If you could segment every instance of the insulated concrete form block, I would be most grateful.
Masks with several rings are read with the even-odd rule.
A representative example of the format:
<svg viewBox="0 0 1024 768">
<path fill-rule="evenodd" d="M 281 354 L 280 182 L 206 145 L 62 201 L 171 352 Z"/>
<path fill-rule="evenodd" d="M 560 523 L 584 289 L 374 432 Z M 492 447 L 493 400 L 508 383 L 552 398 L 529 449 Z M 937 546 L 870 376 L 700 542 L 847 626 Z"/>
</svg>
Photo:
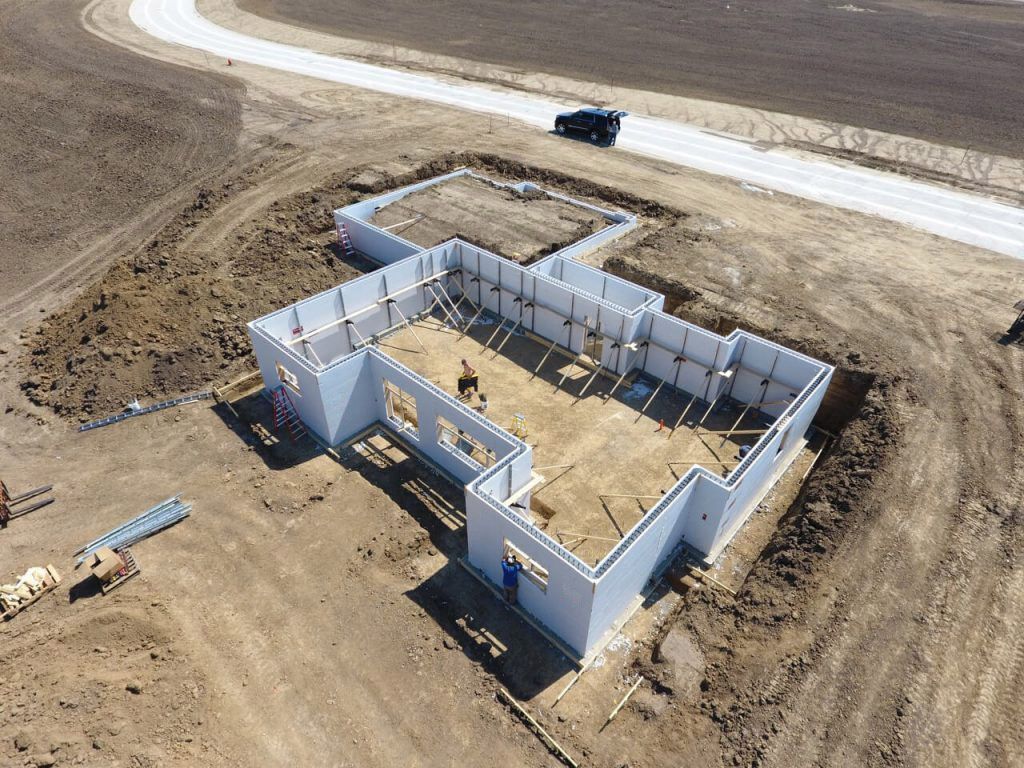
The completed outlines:
<svg viewBox="0 0 1024 768">
<path fill-rule="evenodd" d="M 524 530 L 530 523 L 524 520 L 518 525 L 500 511 L 485 497 L 469 492 L 466 497 L 467 531 L 470 563 L 483 572 L 492 583 L 500 586 L 502 582 L 501 561 L 506 540 L 548 572 L 547 587 L 543 589 L 522 575 L 519 580 L 518 600 L 521 606 L 581 656 L 589 649 L 587 641 L 593 598 L 593 586 L 590 580 Z"/>
<path fill-rule="evenodd" d="M 720 520 L 729 499 L 729 490 L 714 477 L 702 470 L 690 471 L 694 473 L 693 488 L 688 503 L 693 513 L 688 513 L 683 524 L 682 540 L 699 552 L 706 553 L 713 551 L 719 538 L 720 528 Z M 684 479 L 691 475 L 688 472 Z"/>
<path fill-rule="evenodd" d="M 250 334 L 267 386 L 277 386 L 277 363 L 284 364 L 301 395 L 294 398 L 298 413 L 310 429 L 331 444 L 348 438 L 375 421 L 388 424 L 383 385 L 385 378 L 417 400 L 418 433 L 398 432 L 423 457 L 465 484 L 470 560 L 498 585 L 502 544 L 507 541 L 550 572 L 546 589 L 524 580 L 520 594 L 522 605 L 582 656 L 598 642 L 683 541 L 710 559 L 720 552 L 795 455 L 827 388 L 832 368 L 739 330 L 724 338 L 660 312 L 664 297 L 556 254 L 527 268 L 455 239 L 431 249 L 412 248 L 411 254 L 369 275 L 250 323 Z M 779 418 L 726 479 L 699 467 L 691 468 L 598 565 L 592 568 L 541 531 L 530 521 L 528 493 L 519 498 L 520 510 L 503 503 L 532 480 L 532 453 L 528 446 L 371 346 L 349 355 L 349 330 L 343 322 L 314 335 L 314 355 L 296 338 L 357 312 L 353 325 L 364 337 L 389 332 L 441 299 L 447 311 L 463 290 L 478 304 L 513 325 L 522 316 L 522 326 L 574 353 L 594 348 L 585 331 L 597 331 L 604 339 L 600 362 L 618 375 L 635 367 L 708 404 L 725 395 L 741 402 L 788 400 L 763 410 Z M 487 470 L 437 439 L 438 416 L 495 451 L 498 464 Z M 363 224 L 380 207 L 429 182 L 344 210 Z M 367 247 L 385 250 L 369 256 L 386 261 L 397 238 L 366 239 Z"/>
<path fill-rule="evenodd" d="M 665 503 L 659 502 L 645 518 L 640 521 L 627 535 L 643 525 L 643 530 L 601 575 L 595 587 L 591 614 L 587 632 L 588 648 L 599 641 L 608 630 L 645 588 L 653 575 L 660 572 L 660 567 L 679 544 L 688 517 L 696 512 L 690 501 L 696 483 L 684 480 L 679 490 Z M 654 513 L 659 505 L 663 508 Z"/>
<path fill-rule="evenodd" d="M 356 218 L 342 211 L 335 211 L 334 216 L 336 228 L 340 231 L 344 227 L 355 250 L 382 264 L 391 264 L 415 254 L 422 250 L 419 246 Z"/>
<path fill-rule="evenodd" d="M 316 432 L 328 445 L 337 445 L 364 431 L 377 421 L 378 406 L 383 394 L 375 391 L 371 357 L 368 353 L 360 351 L 331 365 L 318 374 L 318 385 L 324 417 L 324 432 Z"/>
<path fill-rule="evenodd" d="M 727 495 L 723 504 L 713 509 L 718 529 L 710 545 L 697 547 L 710 560 L 714 559 L 728 543 L 792 461 L 801 446 L 831 379 L 832 369 L 827 368 L 802 389 L 797 399 L 787 408 L 783 418 L 776 422 L 761 439 L 751 442 L 755 445 L 740 466 L 736 467 L 725 481 L 715 478 L 713 483 L 722 485 Z"/>
<path fill-rule="evenodd" d="M 249 330 L 250 338 L 259 363 L 266 390 L 271 391 L 284 384 L 278 372 L 278 366 L 283 367 L 292 378 L 292 385 L 286 385 L 286 390 L 299 417 L 309 430 L 325 440 L 329 438 L 329 431 L 326 414 L 321 395 L 316 368 L 285 346 L 275 342 L 259 329 L 250 326 Z"/>
<path fill-rule="evenodd" d="M 545 273 L 572 287 L 577 288 L 631 313 L 636 312 L 654 302 L 660 296 L 589 265 L 569 260 L 564 256 L 560 255 L 550 263 L 550 270 Z"/>
<path fill-rule="evenodd" d="M 362 200 L 334 212 L 335 224 L 347 223 L 355 249 L 382 263 L 393 263 L 399 259 L 404 248 L 409 254 L 424 250 L 418 246 L 369 223 L 370 219 L 382 208 L 418 191 L 465 176 L 474 178 L 500 189 L 511 189 L 521 192 L 539 192 L 549 197 L 602 216 L 609 225 L 551 255 L 564 254 L 571 258 L 576 258 L 624 234 L 636 226 L 638 217 L 626 212 L 609 210 L 544 189 L 528 182 L 513 184 L 498 182 L 464 168 L 444 175 L 416 183 L 366 200 Z"/>
<path fill-rule="evenodd" d="M 352 339 L 349 338 L 349 332 L 345 325 L 341 324 L 322 332 L 315 337 L 297 345 L 297 349 L 311 362 L 327 365 L 347 355 L 353 351 Z"/>
<path fill-rule="evenodd" d="M 560 256 L 555 263 L 559 266 L 559 274 L 553 276 L 565 283 L 599 297 L 604 297 L 605 278 L 603 274 L 597 271 L 589 269 L 584 265 L 567 260 Z"/>
<path fill-rule="evenodd" d="M 372 360 L 372 389 L 377 400 L 376 419 L 396 430 L 401 426 L 389 422 L 384 395 L 384 380 L 388 381 L 415 399 L 418 425 L 417 435 L 402 431 L 401 437 L 410 441 L 416 449 L 462 483 L 467 483 L 477 478 L 484 468 L 460 451 L 438 441 L 438 417 L 444 418 L 456 428 L 463 431 L 494 452 L 496 459 L 500 461 L 522 447 L 521 442 L 496 427 L 428 381 L 375 350 L 369 350 Z"/>
</svg>

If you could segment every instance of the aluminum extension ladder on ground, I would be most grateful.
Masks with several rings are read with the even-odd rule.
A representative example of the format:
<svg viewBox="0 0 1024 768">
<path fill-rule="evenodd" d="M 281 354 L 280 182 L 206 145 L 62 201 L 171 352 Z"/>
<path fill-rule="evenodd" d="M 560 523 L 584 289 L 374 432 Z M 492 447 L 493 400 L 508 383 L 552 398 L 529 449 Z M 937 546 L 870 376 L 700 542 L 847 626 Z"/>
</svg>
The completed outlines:
<svg viewBox="0 0 1024 768">
<path fill-rule="evenodd" d="M 125 412 L 84 424 L 78 427 L 78 431 L 82 432 L 116 423 L 133 417 L 147 414 L 184 404 L 210 398 L 212 394 L 209 390 L 196 393 L 166 401 L 142 408 L 125 410 Z"/>
<path fill-rule="evenodd" d="M 293 443 L 305 435 L 306 431 L 299 418 L 289 395 L 283 385 L 280 385 L 273 390 L 274 424 L 275 431 L 279 431 L 282 426 L 287 428 L 290 438 Z"/>
</svg>

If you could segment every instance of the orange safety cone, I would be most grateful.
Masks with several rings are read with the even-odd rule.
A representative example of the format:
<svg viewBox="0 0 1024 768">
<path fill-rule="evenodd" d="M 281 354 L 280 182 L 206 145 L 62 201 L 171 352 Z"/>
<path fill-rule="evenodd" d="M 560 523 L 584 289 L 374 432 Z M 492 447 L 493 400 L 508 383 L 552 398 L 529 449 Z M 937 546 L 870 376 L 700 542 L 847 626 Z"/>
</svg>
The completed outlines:
<svg viewBox="0 0 1024 768">
<path fill-rule="evenodd" d="M 654 431 L 658 432 L 662 431 L 664 428 L 664 419 L 660 419 L 658 428 Z"/>
</svg>

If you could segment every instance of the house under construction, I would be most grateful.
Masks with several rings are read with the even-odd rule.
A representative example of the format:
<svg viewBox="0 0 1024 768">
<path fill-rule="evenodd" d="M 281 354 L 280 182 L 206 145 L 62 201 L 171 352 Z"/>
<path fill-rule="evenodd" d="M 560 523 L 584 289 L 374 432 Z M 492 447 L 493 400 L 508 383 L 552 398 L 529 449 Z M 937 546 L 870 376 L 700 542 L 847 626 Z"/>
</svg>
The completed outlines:
<svg viewBox="0 0 1024 768">
<path fill-rule="evenodd" d="M 664 296 L 580 262 L 577 258 L 637 226 L 634 215 L 603 209 L 525 184 L 500 186 L 464 169 L 334 211 L 340 240 L 382 266 L 371 273 L 250 322 L 249 332 L 267 390 L 283 388 L 304 426 L 326 445 L 341 446 L 377 427 L 465 487 L 468 564 L 493 585 L 501 585 L 501 556 L 512 550 L 526 565 L 519 592 L 521 606 L 581 659 L 615 631 L 649 584 L 683 546 L 713 562 L 800 450 L 832 376 L 832 367 L 738 329 L 724 338 L 664 313 Z M 590 235 L 527 266 L 456 238 L 432 247 L 420 246 L 372 222 L 380 211 L 417 192 L 466 176 L 522 194 L 539 195 L 599 216 L 603 225 Z M 457 395 L 462 358 L 475 368 L 487 403 Z"/>
</svg>

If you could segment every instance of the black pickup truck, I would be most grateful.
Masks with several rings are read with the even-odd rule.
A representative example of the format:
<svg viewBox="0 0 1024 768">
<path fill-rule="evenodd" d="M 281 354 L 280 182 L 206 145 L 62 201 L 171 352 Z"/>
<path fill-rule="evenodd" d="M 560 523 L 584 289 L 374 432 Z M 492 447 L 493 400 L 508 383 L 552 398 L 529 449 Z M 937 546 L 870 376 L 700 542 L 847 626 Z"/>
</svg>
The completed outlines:
<svg viewBox="0 0 1024 768">
<path fill-rule="evenodd" d="M 584 133 L 595 143 L 609 140 L 612 126 L 617 128 L 621 118 L 627 116 L 628 112 L 595 108 L 585 108 L 572 112 L 561 113 L 556 116 L 554 129 L 560 136 L 570 132 Z"/>
</svg>

